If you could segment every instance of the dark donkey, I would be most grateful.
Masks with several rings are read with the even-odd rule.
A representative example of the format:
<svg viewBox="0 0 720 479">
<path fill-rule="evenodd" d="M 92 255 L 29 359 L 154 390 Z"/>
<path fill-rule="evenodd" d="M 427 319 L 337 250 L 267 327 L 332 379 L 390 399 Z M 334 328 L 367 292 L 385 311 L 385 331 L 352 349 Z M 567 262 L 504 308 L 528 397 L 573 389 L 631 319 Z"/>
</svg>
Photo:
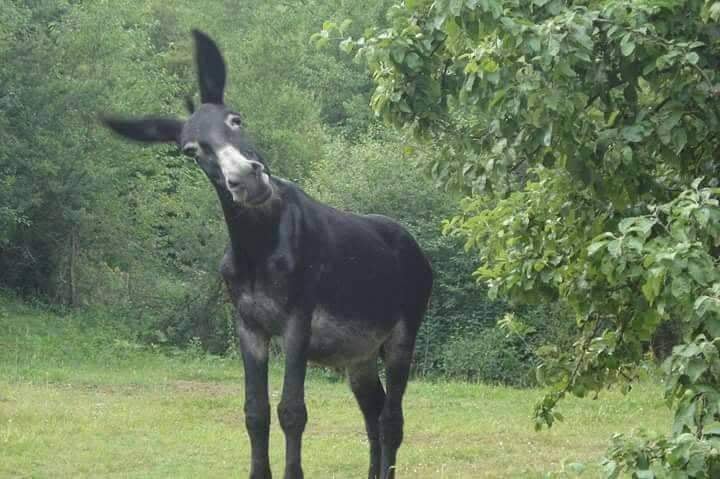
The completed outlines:
<svg viewBox="0 0 720 479">
<path fill-rule="evenodd" d="M 307 419 L 304 390 L 307 361 L 347 369 L 351 387 L 363 414 L 370 446 L 369 478 L 393 478 L 397 452 L 403 437 L 402 399 L 407 383 L 416 335 L 430 296 L 433 275 L 426 257 L 408 232 L 392 220 L 378 215 L 358 215 L 341 212 L 311 199 L 295 184 L 270 175 L 264 160 L 246 139 L 240 116 L 222 103 L 227 69 L 217 45 L 203 33 L 194 31 L 202 104 L 186 122 L 173 119 L 104 119 L 107 126 L 125 137 L 145 142 L 174 142 L 203 169 L 218 193 L 231 241 L 221 263 L 221 271 L 237 311 L 236 326 L 245 369 L 245 417 L 252 450 L 251 479 L 271 478 L 268 453 L 270 410 L 268 394 L 268 349 L 271 336 L 281 336 L 286 357 L 282 397 L 278 407 L 279 422 L 286 436 L 285 478 L 302 478 L 301 457 L 301 438 Z M 386 390 L 379 381 L 377 358 L 382 357 L 386 370 Z"/>
</svg>

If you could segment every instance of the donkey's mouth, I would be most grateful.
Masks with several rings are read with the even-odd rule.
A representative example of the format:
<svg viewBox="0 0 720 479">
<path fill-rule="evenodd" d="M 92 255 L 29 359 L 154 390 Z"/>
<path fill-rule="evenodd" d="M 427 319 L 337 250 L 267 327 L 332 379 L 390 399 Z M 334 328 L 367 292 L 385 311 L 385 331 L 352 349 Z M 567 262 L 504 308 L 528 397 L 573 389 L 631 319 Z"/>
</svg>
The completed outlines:
<svg viewBox="0 0 720 479">
<path fill-rule="evenodd" d="M 231 177 L 224 181 L 224 185 L 235 203 L 246 206 L 260 206 L 269 200 L 273 194 L 273 186 L 268 174 L 258 171 L 253 174 L 238 178 Z"/>
</svg>

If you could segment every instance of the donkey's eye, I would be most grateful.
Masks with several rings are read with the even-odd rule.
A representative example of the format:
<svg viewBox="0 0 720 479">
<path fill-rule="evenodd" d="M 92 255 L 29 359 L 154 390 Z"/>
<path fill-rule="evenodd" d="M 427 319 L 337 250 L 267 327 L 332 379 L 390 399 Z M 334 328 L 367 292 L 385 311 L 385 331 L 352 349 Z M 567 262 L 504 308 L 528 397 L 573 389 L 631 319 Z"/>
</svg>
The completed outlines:
<svg viewBox="0 0 720 479">
<path fill-rule="evenodd" d="M 227 118 L 226 122 L 229 127 L 233 129 L 236 129 L 242 126 L 243 122 L 241 117 L 238 115 L 231 115 Z"/>
<path fill-rule="evenodd" d="M 182 149 L 182 153 L 185 155 L 189 157 L 197 157 L 198 152 L 199 148 L 198 144 L 194 143 L 187 143 Z"/>
</svg>

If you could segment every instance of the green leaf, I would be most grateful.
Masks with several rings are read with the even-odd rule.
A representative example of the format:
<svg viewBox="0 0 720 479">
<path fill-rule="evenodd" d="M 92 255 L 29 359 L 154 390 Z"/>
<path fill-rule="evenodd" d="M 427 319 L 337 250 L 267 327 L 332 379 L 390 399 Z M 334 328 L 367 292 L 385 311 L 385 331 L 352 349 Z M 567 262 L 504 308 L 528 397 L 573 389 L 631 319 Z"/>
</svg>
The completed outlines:
<svg viewBox="0 0 720 479">
<path fill-rule="evenodd" d="M 703 434 L 706 436 L 720 436 L 720 422 L 716 421 L 705 426 L 703 430 Z"/>
<path fill-rule="evenodd" d="M 616 239 L 608 242 L 607 247 L 608 252 L 612 257 L 617 258 L 622 254 L 622 239 Z"/>
<path fill-rule="evenodd" d="M 541 43 L 539 38 L 535 36 L 534 36 L 527 40 L 527 45 L 530 49 L 531 51 L 535 52 L 539 52 L 541 49 Z"/>
<path fill-rule="evenodd" d="M 619 224 L 618 229 L 624 236 L 634 232 L 640 233 L 643 237 L 647 237 L 657 222 L 656 218 L 644 216 L 642 217 L 632 217 L 623 219 Z"/>
<path fill-rule="evenodd" d="M 404 62 L 407 50 L 403 46 L 395 44 L 391 49 L 390 52 L 392 58 L 396 63 L 401 64 Z"/>
<path fill-rule="evenodd" d="M 414 52 L 411 52 L 405 56 L 405 62 L 412 70 L 417 71 L 421 68 L 422 63 L 418 54 Z"/>
<path fill-rule="evenodd" d="M 684 400 L 677 407 L 673 421 L 673 434 L 679 434 L 683 432 L 687 429 L 692 430 L 694 426 L 694 420 L 697 404 L 695 401 Z"/>
<path fill-rule="evenodd" d="M 635 44 L 632 39 L 631 35 L 627 32 L 622 38 L 620 45 L 622 55 L 628 57 L 634 52 L 635 48 Z"/>
<path fill-rule="evenodd" d="M 699 358 L 695 357 L 690 360 L 687 367 L 686 372 L 689 378 L 692 383 L 696 383 L 702 374 L 707 370 L 708 366 L 704 359 Z"/>
<path fill-rule="evenodd" d="M 720 20 L 720 2 L 715 1 L 710 7 L 708 11 L 709 18 L 713 20 L 713 21 L 717 21 Z"/>
<path fill-rule="evenodd" d="M 676 128 L 672 130 L 671 140 L 673 145 L 677 153 L 681 152 L 685 147 L 687 143 L 687 134 L 684 128 Z"/>
<path fill-rule="evenodd" d="M 560 43 L 557 39 L 552 36 L 550 36 L 548 40 L 547 52 L 550 57 L 555 57 L 559 54 L 561 45 L 560 44 Z"/>
<path fill-rule="evenodd" d="M 603 463 L 603 468 L 605 476 L 610 479 L 616 479 L 621 471 L 619 464 L 616 461 L 610 460 Z"/>
<path fill-rule="evenodd" d="M 641 142 L 644 138 L 644 128 L 639 125 L 634 125 L 627 127 L 623 128 L 621 132 L 624 138 L 629 142 L 634 143 Z"/>
<path fill-rule="evenodd" d="M 345 34 L 349 28 L 352 24 L 352 20 L 350 19 L 345 19 L 341 24 L 339 28 L 341 34 Z"/>
<path fill-rule="evenodd" d="M 701 354 L 701 350 L 696 343 L 690 343 L 685 345 L 677 347 L 677 352 L 673 349 L 673 354 L 676 354 L 681 357 L 686 358 L 690 358 L 697 355 Z"/>
<path fill-rule="evenodd" d="M 714 337 L 720 337 L 720 318 L 715 317 L 711 317 L 704 320 L 705 327 L 710 334 Z"/>
<path fill-rule="evenodd" d="M 339 48 L 344 52 L 348 54 L 352 53 L 354 49 L 354 43 L 352 39 L 353 38 L 348 37 L 339 44 Z"/>
<path fill-rule="evenodd" d="M 686 277 L 682 276 L 677 276 L 673 278 L 671 285 L 671 293 L 676 299 L 680 300 L 684 300 L 690 293 L 692 289 L 689 282 Z"/>
<path fill-rule="evenodd" d="M 482 70 L 485 72 L 489 73 L 493 73 L 497 71 L 499 67 L 498 63 L 497 63 L 491 58 L 487 57 L 486 56 L 481 63 Z"/>
<path fill-rule="evenodd" d="M 659 295 L 662 289 L 664 283 L 666 272 L 665 268 L 652 268 L 647 274 L 645 282 L 641 288 L 644 295 L 648 302 L 652 305 Z"/>
<path fill-rule="evenodd" d="M 591 243 L 591 245 L 587 248 L 588 254 L 592 256 L 593 255 L 598 251 L 606 246 L 608 242 L 608 240 L 601 240 L 603 241 L 598 241 Z"/>
<path fill-rule="evenodd" d="M 545 132 L 543 136 L 543 145 L 547 147 L 549 147 L 550 146 L 552 141 L 553 125 L 551 122 L 545 130 Z"/>
<path fill-rule="evenodd" d="M 622 148 L 623 163 L 628 166 L 632 164 L 633 156 L 633 151 L 631 147 L 627 145 Z"/>
</svg>

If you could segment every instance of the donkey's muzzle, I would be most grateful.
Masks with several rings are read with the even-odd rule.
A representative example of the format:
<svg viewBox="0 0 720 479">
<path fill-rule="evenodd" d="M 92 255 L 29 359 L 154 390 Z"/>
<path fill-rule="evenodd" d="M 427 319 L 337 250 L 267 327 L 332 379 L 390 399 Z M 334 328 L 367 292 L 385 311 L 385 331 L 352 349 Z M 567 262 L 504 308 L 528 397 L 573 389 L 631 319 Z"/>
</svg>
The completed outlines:
<svg viewBox="0 0 720 479">
<path fill-rule="evenodd" d="M 271 196 L 272 190 L 268 176 L 264 171 L 264 166 L 258 162 L 252 161 L 249 170 L 240 175 L 234 175 L 226 177 L 226 186 L 232 195 L 234 202 L 252 205 L 263 203 Z"/>
</svg>

